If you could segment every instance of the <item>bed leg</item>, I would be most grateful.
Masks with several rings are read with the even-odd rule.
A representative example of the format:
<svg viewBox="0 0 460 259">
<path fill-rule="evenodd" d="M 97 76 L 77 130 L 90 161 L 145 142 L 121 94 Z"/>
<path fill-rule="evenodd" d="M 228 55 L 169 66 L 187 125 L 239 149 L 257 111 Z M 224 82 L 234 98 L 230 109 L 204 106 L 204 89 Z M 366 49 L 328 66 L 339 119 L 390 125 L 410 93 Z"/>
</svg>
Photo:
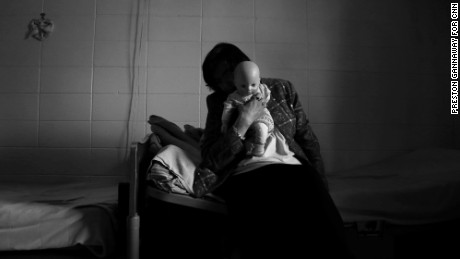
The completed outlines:
<svg viewBox="0 0 460 259">
<path fill-rule="evenodd" d="M 129 188 L 129 212 L 127 220 L 127 255 L 128 259 L 139 259 L 140 241 L 140 218 L 138 212 L 138 201 L 139 175 L 139 167 L 138 163 L 140 158 L 138 155 L 139 148 L 138 150 L 139 143 L 134 143 L 131 145 L 130 162 L 131 160 L 132 172 L 129 178 L 130 183 Z"/>
<path fill-rule="evenodd" d="M 139 251 L 140 245 L 139 241 L 140 229 L 140 217 L 136 214 L 127 218 L 127 255 L 128 259 L 139 259 Z"/>
</svg>

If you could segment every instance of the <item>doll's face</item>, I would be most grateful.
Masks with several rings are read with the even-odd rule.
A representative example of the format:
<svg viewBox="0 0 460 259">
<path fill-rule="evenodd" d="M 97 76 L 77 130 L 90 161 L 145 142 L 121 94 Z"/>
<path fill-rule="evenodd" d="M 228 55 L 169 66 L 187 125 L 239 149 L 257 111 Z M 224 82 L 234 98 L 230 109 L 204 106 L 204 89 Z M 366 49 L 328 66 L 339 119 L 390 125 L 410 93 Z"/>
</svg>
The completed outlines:
<svg viewBox="0 0 460 259">
<path fill-rule="evenodd" d="M 254 62 L 246 61 L 241 63 L 235 68 L 234 75 L 234 84 L 236 88 L 238 93 L 242 96 L 246 96 L 255 94 L 259 92 L 260 78 L 260 72 L 258 66 Z"/>
</svg>

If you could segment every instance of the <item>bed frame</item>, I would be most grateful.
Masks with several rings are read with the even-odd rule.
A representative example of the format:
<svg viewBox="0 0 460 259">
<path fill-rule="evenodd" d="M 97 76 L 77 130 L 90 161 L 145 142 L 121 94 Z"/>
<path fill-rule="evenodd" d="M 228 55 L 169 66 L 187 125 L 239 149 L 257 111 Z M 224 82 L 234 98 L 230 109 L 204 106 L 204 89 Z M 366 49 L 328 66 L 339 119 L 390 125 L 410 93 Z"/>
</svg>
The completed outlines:
<svg viewBox="0 0 460 259">
<path fill-rule="evenodd" d="M 201 211 L 222 216 L 227 215 L 227 209 L 224 203 L 202 198 L 194 198 L 192 196 L 166 192 L 148 184 L 146 180 L 146 173 L 149 167 L 151 159 L 155 156 L 149 150 L 148 143 L 134 142 L 131 146 L 130 154 L 131 168 L 129 183 L 129 187 L 125 185 L 120 187 L 121 193 L 125 193 L 129 190 L 129 195 L 128 208 L 126 227 L 127 247 L 126 246 L 128 259 L 138 259 L 140 255 L 141 233 L 141 220 L 145 214 L 149 201 L 154 200 L 180 207 Z M 155 210 L 156 208 L 149 208 Z"/>
</svg>

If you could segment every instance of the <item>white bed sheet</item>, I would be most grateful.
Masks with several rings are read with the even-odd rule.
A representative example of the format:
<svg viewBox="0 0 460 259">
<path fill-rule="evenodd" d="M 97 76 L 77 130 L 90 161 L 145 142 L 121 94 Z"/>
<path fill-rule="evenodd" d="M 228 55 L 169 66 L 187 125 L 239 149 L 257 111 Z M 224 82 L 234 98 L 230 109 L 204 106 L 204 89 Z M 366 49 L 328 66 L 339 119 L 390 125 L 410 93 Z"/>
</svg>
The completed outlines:
<svg viewBox="0 0 460 259">
<path fill-rule="evenodd" d="M 352 222 L 380 220 L 395 224 L 410 225 L 436 223 L 460 218 L 460 150 L 446 149 L 421 149 L 380 162 L 370 165 L 351 170 L 336 172 L 328 175 L 331 195 L 345 222 Z"/>
<path fill-rule="evenodd" d="M 31 250 L 72 247 L 76 245 L 83 245 L 90 249 L 96 256 L 103 257 L 111 253 L 115 249 L 116 221 L 114 214 L 117 202 L 117 185 L 112 182 L 98 182 L 90 178 L 70 181 L 59 181 L 43 178 L 39 182 L 35 179 L 16 181 L 9 181 L 1 180 L 0 185 L 0 250 L 4 251 L 19 250 Z"/>
</svg>

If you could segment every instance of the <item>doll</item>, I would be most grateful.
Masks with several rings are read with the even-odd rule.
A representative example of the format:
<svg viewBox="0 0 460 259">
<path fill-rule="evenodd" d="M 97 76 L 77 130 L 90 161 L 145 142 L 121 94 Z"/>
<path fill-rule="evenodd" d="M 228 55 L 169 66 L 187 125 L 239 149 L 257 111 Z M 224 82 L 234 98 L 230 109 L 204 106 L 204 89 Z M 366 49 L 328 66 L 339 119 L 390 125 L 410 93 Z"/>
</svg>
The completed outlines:
<svg viewBox="0 0 460 259">
<path fill-rule="evenodd" d="M 236 89 L 234 92 L 229 95 L 224 103 L 224 108 L 222 116 L 222 126 L 221 131 L 226 132 L 228 128 L 230 119 L 233 112 L 237 111 L 237 107 L 249 101 L 254 95 L 257 99 L 267 103 L 270 98 L 270 91 L 267 86 L 260 83 L 260 71 L 258 67 L 254 62 L 249 61 L 245 61 L 238 64 L 234 71 L 234 82 Z M 257 156 L 262 156 L 265 151 L 265 145 L 268 135 L 273 131 L 274 125 L 273 120 L 267 108 L 265 108 L 263 114 L 257 119 L 253 123 L 247 133 L 249 136 L 245 143 L 247 154 Z"/>
</svg>

